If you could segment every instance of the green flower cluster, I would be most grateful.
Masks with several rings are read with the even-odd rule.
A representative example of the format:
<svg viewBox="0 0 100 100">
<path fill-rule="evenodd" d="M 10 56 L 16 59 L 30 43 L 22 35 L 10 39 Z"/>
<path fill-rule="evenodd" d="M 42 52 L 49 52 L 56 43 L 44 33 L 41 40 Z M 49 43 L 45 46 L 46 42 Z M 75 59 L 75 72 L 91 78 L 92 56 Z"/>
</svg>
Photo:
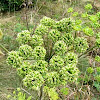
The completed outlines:
<svg viewBox="0 0 100 100">
<path fill-rule="evenodd" d="M 48 33 L 48 27 L 41 24 L 36 27 L 38 28 L 36 28 L 34 33 L 37 35 L 42 35 L 42 36 L 47 33 Z"/>
<path fill-rule="evenodd" d="M 87 4 L 86 6 L 85 4 L 85 9 L 88 10 L 88 11 L 92 9 L 92 5 L 91 4 Z"/>
<path fill-rule="evenodd" d="M 23 80 L 23 84 L 27 87 L 33 89 L 39 90 L 42 85 L 44 82 L 44 80 L 41 74 L 37 71 L 32 71 L 28 73 Z"/>
<path fill-rule="evenodd" d="M 84 28 L 83 31 L 85 34 L 85 35 L 92 36 L 94 35 L 94 30 L 93 32 L 92 28 L 89 28 L 88 26 Z"/>
<path fill-rule="evenodd" d="M 88 73 L 91 74 L 95 71 L 94 70 L 92 67 L 88 67 L 87 70 Z"/>
<path fill-rule="evenodd" d="M 95 61 L 100 62 L 100 56 L 97 55 L 95 58 Z"/>
<path fill-rule="evenodd" d="M 86 13 L 82 13 L 81 17 L 84 18 L 88 18 L 89 15 L 87 13 L 86 11 Z"/>
<path fill-rule="evenodd" d="M 89 15 L 89 20 L 91 20 L 93 22 L 97 22 L 98 21 L 98 17 L 95 15 Z"/>
<path fill-rule="evenodd" d="M 48 36 L 53 42 L 57 42 L 55 41 L 59 40 L 60 36 L 60 32 L 56 29 L 53 29 L 49 32 Z"/>
<path fill-rule="evenodd" d="M 71 52 L 70 52 L 66 54 L 64 58 L 64 60 L 66 64 L 67 65 L 71 65 L 69 64 L 73 65 L 77 65 L 78 61 L 78 57 L 75 53 Z"/>
<path fill-rule="evenodd" d="M 98 82 L 100 82 L 100 75 L 96 75 L 98 76 L 95 76 L 95 80 Z"/>
<path fill-rule="evenodd" d="M 50 60 L 49 64 L 49 68 L 47 68 L 51 71 L 56 70 L 54 71 L 59 71 L 63 66 L 64 68 L 64 61 L 61 57 L 57 55 L 57 56 L 54 55 Z"/>
<path fill-rule="evenodd" d="M 82 21 L 80 20 L 74 21 L 74 22 L 69 18 L 64 18 L 61 20 L 57 22 L 56 22 L 50 18 L 46 17 L 43 17 L 43 19 L 41 19 L 40 24 L 35 30 L 33 35 L 31 35 L 29 31 L 22 31 L 22 32 L 18 34 L 17 39 L 18 40 L 20 44 L 22 44 L 17 52 L 13 51 L 15 52 L 10 53 L 7 59 L 8 64 L 15 66 L 13 67 L 18 67 L 17 70 L 18 74 L 22 77 L 24 78 L 23 81 L 24 85 L 29 88 L 38 90 L 43 84 L 48 87 L 50 88 L 58 86 L 64 84 L 66 84 L 67 80 L 69 82 L 77 82 L 78 75 L 79 71 L 77 67 L 76 66 L 78 62 L 78 56 L 73 52 L 68 52 L 67 54 L 67 48 L 68 50 L 71 45 L 73 48 L 73 43 L 75 44 L 74 49 L 78 52 L 85 52 L 88 47 L 87 41 L 84 38 L 78 37 L 74 39 L 73 35 L 71 31 L 73 30 L 73 25 L 80 25 Z M 82 28 L 78 27 L 80 28 L 76 28 L 75 30 L 79 30 Z M 71 8 L 69 12 L 72 12 Z M 50 59 L 45 59 L 48 57 Z M 50 48 L 48 47 L 45 46 L 50 46 Z M 55 30 L 54 28 L 55 26 Z"/>
<path fill-rule="evenodd" d="M 17 39 L 16 39 L 19 43 L 20 44 L 27 44 L 31 39 L 30 32 L 27 30 L 25 30 L 23 31 L 19 33 L 18 32 Z"/>
<path fill-rule="evenodd" d="M 43 77 L 44 75 L 44 78 L 46 74 L 48 70 L 47 66 L 48 68 L 48 63 L 46 61 L 42 60 L 37 60 L 33 65 L 32 69 L 41 73 Z"/>
<path fill-rule="evenodd" d="M 72 13 L 73 12 L 73 8 L 68 8 L 67 12 L 70 13 Z"/>
<path fill-rule="evenodd" d="M 67 50 L 66 43 L 63 42 L 65 41 L 57 41 L 54 45 L 53 49 L 55 53 L 56 54 L 60 55 L 64 55 Z"/>
<path fill-rule="evenodd" d="M 43 60 L 44 59 L 46 54 L 46 50 L 43 48 L 45 47 L 37 46 L 33 49 L 32 55 L 35 60 Z"/>
<path fill-rule="evenodd" d="M 100 18 L 100 12 L 96 12 L 98 13 L 96 14 L 99 20 Z"/>
<path fill-rule="evenodd" d="M 63 18 L 63 19 L 57 22 L 57 29 L 62 32 L 67 32 L 67 33 L 71 31 L 72 29 L 73 22 L 72 21 L 70 18 Z"/>
<path fill-rule="evenodd" d="M 19 56 L 19 52 L 15 51 L 12 51 L 8 53 L 8 55 L 7 60 L 6 60 L 8 65 L 11 65 L 15 68 L 21 67 L 19 66 L 21 65 L 23 61 L 22 57 Z"/>
<path fill-rule="evenodd" d="M 88 47 L 89 47 L 86 39 L 82 37 L 77 37 L 74 42 L 74 48 L 77 52 L 81 53 L 86 51 Z"/>
<path fill-rule="evenodd" d="M 100 38 L 99 38 L 97 39 L 96 40 L 96 46 L 100 48 Z"/>
<path fill-rule="evenodd" d="M 32 70 L 32 66 L 28 61 L 24 61 L 22 64 L 21 66 L 20 64 L 20 66 L 17 70 L 18 75 L 22 77 L 24 77 Z"/>
<path fill-rule="evenodd" d="M 51 88 L 59 85 L 60 81 L 59 78 L 59 74 L 56 72 L 50 72 L 48 73 L 47 73 L 46 77 L 46 81 L 44 82 L 48 85 L 47 86 Z"/>
<path fill-rule="evenodd" d="M 63 40 L 66 44 L 68 46 L 72 45 L 74 41 L 74 38 L 72 34 L 70 33 L 64 33 L 61 38 L 61 40 Z"/>
<path fill-rule="evenodd" d="M 52 27 L 50 28 L 54 28 L 56 24 L 56 22 L 52 19 L 48 17 L 44 16 L 46 17 L 43 17 L 40 21 L 41 24 L 47 26 Z"/>
<path fill-rule="evenodd" d="M 100 32 L 96 34 L 96 38 L 99 39 L 100 37 Z"/>
<path fill-rule="evenodd" d="M 75 17 L 77 17 L 79 15 L 78 12 L 74 12 L 72 16 Z"/>
<path fill-rule="evenodd" d="M 100 67 L 97 67 L 96 70 L 99 74 L 100 72 Z"/>
<path fill-rule="evenodd" d="M 19 55 L 25 59 L 31 57 L 32 57 L 33 48 L 32 50 L 31 46 L 29 46 L 26 44 L 27 45 L 23 45 L 19 47 Z"/>
<path fill-rule="evenodd" d="M 30 43 L 33 48 L 37 46 L 41 46 L 43 44 L 43 40 L 41 35 L 33 35 L 31 38 Z"/>
<path fill-rule="evenodd" d="M 66 84 L 66 82 L 77 82 L 77 80 L 79 72 L 78 68 L 74 65 L 68 65 L 64 67 L 60 70 L 59 74 L 60 72 L 60 79 L 63 84 Z"/>
</svg>

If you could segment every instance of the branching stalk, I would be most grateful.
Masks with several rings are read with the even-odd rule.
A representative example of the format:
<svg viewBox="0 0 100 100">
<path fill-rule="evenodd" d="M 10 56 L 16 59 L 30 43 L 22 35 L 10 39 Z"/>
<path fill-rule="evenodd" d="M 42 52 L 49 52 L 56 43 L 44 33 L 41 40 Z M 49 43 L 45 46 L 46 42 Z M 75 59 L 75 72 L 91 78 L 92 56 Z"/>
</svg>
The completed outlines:
<svg viewBox="0 0 100 100">
<path fill-rule="evenodd" d="M 5 51 L 8 53 L 9 52 L 4 46 L 0 44 L 0 47 Z"/>
<path fill-rule="evenodd" d="M 96 46 L 94 44 L 94 46 L 90 48 L 86 51 L 77 57 L 79 58 L 84 55 L 93 50 Z"/>
</svg>

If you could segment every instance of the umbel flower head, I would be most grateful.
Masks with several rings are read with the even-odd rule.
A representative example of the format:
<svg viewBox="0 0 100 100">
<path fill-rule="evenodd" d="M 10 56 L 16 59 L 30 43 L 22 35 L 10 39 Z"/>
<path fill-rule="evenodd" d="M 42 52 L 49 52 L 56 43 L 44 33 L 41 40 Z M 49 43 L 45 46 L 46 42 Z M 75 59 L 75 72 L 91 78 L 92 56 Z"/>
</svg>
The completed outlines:
<svg viewBox="0 0 100 100">
<path fill-rule="evenodd" d="M 47 86 L 51 88 L 56 86 L 59 85 L 60 81 L 59 78 L 59 74 L 58 76 L 57 72 L 53 72 L 55 71 L 51 72 L 50 72 L 46 74 L 46 79 L 45 84 L 46 82 Z"/>
<path fill-rule="evenodd" d="M 64 65 L 64 61 L 61 57 L 57 55 L 58 56 L 54 55 L 50 60 L 49 65 L 50 65 L 48 69 L 50 70 L 54 70 L 59 71 Z"/>
<path fill-rule="evenodd" d="M 36 27 L 38 28 L 36 28 L 34 33 L 38 35 L 43 35 L 47 33 L 48 33 L 48 27 L 41 24 Z"/>
<path fill-rule="evenodd" d="M 19 44 L 28 44 L 28 43 L 31 39 L 30 32 L 27 30 L 25 30 L 23 31 L 19 33 L 18 32 L 17 39 L 18 43 L 19 41 Z"/>
<path fill-rule="evenodd" d="M 31 46 L 29 46 L 26 44 L 27 45 L 23 45 L 19 47 L 19 55 L 25 59 L 29 57 L 32 57 L 33 48 L 32 50 Z"/>
<path fill-rule="evenodd" d="M 18 75 L 22 77 L 25 77 L 31 70 L 32 72 L 32 66 L 28 61 L 24 61 L 22 64 L 21 66 L 20 64 L 20 66 L 17 70 Z"/>
<path fill-rule="evenodd" d="M 3 35 L 3 33 L 1 29 L 0 30 L 0 39 L 2 39 Z"/>
<path fill-rule="evenodd" d="M 48 36 L 53 42 L 57 42 L 55 41 L 59 40 L 60 36 L 60 32 L 56 29 L 52 29 L 52 31 L 51 29 L 48 35 Z"/>
<path fill-rule="evenodd" d="M 72 45 L 74 40 L 74 38 L 71 33 L 64 33 L 61 38 L 61 40 L 63 40 L 66 44 L 68 46 Z"/>
<path fill-rule="evenodd" d="M 85 34 L 85 35 L 89 36 L 93 36 L 94 34 L 94 30 L 93 32 L 92 28 L 89 28 L 88 26 L 84 28 L 83 31 Z"/>
<path fill-rule="evenodd" d="M 19 52 L 17 51 L 12 51 L 8 53 L 8 55 L 7 60 L 6 60 L 8 65 L 11 65 L 16 68 L 20 67 L 20 65 L 21 65 L 23 61 L 22 57 L 19 56 Z"/>
<path fill-rule="evenodd" d="M 79 72 L 78 68 L 74 65 L 68 65 L 64 67 L 60 70 L 60 80 L 64 83 L 62 84 L 66 84 L 66 82 L 77 82 Z"/>
<path fill-rule="evenodd" d="M 66 54 L 64 58 L 66 65 L 71 65 L 69 64 L 73 65 L 73 64 L 77 65 L 78 61 L 78 56 L 74 53 L 72 52 L 70 52 Z"/>
<path fill-rule="evenodd" d="M 42 60 L 37 60 L 33 65 L 32 69 L 36 71 L 38 71 L 43 75 L 45 75 L 47 73 L 48 69 L 47 66 L 48 68 L 48 63 L 46 61 Z"/>
<path fill-rule="evenodd" d="M 62 55 L 67 51 L 66 43 L 63 42 L 65 41 L 60 40 L 62 41 L 57 41 L 54 45 L 53 51 L 54 49 L 55 54 Z"/>
<path fill-rule="evenodd" d="M 44 80 L 41 74 L 37 71 L 30 71 L 25 77 L 23 80 L 23 84 L 27 87 L 33 89 L 39 90 L 39 89 L 42 85 L 44 82 Z"/>
<path fill-rule="evenodd" d="M 72 29 L 72 23 L 73 23 L 71 19 L 69 18 L 63 18 L 63 19 L 57 22 L 57 29 L 62 32 L 67 32 L 67 33 L 71 31 Z"/>
<path fill-rule="evenodd" d="M 43 43 L 43 39 L 41 35 L 34 35 L 31 37 L 30 44 L 33 48 L 37 46 L 41 46 Z"/>
<path fill-rule="evenodd" d="M 97 39 L 96 40 L 96 46 L 100 48 L 100 38 L 99 38 Z"/>
<path fill-rule="evenodd" d="M 74 48 L 77 52 L 81 53 L 86 51 L 88 47 L 88 45 L 87 40 L 83 37 L 77 37 L 74 42 Z"/>
<path fill-rule="evenodd" d="M 56 22 L 52 19 L 48 17 L 44 16 L 40 21 L 41 24 L 47 26 L 52 27 L 50 28 L 54 28 L 56 24 Z"/>
<path fill-rule="evenodd" d="M 32 55 L 35 60 L 43 60 L 44 59 L 46 54 L 46 49 L 45 51 L 44 47 L 38 46 L 36 46 L 33 51 L 32 53 L 34 53 Z"/>
</svg>

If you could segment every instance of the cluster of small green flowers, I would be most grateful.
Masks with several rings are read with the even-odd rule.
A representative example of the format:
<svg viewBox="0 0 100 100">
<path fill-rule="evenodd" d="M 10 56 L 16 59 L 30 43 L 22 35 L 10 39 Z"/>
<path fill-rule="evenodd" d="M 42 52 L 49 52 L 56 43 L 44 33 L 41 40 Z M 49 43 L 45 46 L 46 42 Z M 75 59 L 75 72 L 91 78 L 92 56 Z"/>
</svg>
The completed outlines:
<svg viewBox="0 0 100 100">
<path fill-rule="evenodd" d="M 85 4 L 85 9 L 88 10 L 88 11 L 92 9 L 92 5 L 91 4 L 87 4 L 86 6 Z"/>
<path fill-rule="evenodd" d="M 79 16 L 78 15 L 78 12 L 74 12 L 72 16 L 75 17 Z"/>
<path fill-rule="evenodd" d="M 91 74 L 95 71 L 94 70 L 92 67 L 88 67 L 87 70 L 88 73 Z"/>
<path fill-rule="evenodd" d="M 32 66 L 29 62 L 25 61 L 21 64 L 23 65 L 20 65 L 20 66 L 17 70 L 18 75 L 22 77 L 23 78 L 32 70 Z"/>
<path fill-rule="evenodd" d="M 81 17 L 84 18 L 88 18 L 89 14 L 88 16 L 87 12 L 83 13 L 82 13 Z"/>
<path fill-rule="evenodd" d="M 95 58 L 95 61 L 100 62 L 100 56 L 97 55 Z"/>
<path fill-rule="evenodd" d="M 30 43 L 33 48 L 37 46 L 41 46 L 43 43 L 43 39 L 41 35 L 33 35 L 31 38 Z"/>
<path fill-rule="evenodd" d="M 34 33 L 38 35 L 43 35 L 47 33 L 48 33 L 48 27 L 41 24 L 36 27 L 38 28 L 36 28 Z"/>
<path fill-rule="evenodd" d="M 71 65 L 69 64 L 74 65 L 74 64 L 77 65 L 78 61 L 78 57 L 75 53 L 71 52 L 70 52 L 66 54 L 64 58 L 66 65 Z"/>
<path fill-rule="evenodd" d="M 37 60 L 33 65 L 32 69 L 41 73 L 44 78 L 45 76 L 48 71 L 48 63 L 46 61 L 42 60 Z"/>
<path fill-rule="evenodd" d="M 32 57 L 33 48 L 32 50 L 31 46 L 29 46 L 26 44 L 27 45 L 23 45 L 19 47 L 19 55 L 25 59 L 31 57 Z"/>
<path fill-rule="evenodd" d="M 89 15 L 89 20 L 91 20 L 93 22 L 97 22 L 98 21 L 98 17 L 95 15 Z"/>
<path fill-rule="evenodd" d="M 54 55 L 50 60 L 49 66 L 50 65 L 48 69 L 52 71 L 54 71 L 52 70 L 59 71 L 63 66 L 64 68 L 64 61 L 61 57 L 57 55 L 57 56 Z"/>
<path fill-rule="evenodd" d="M 67 50 L 66 43 L 63 42 L 65 41 L 57 41 L 54 45 L 54 49 L 53 47 L 55 54 L 61 55 L 64 55 Z"/>
<path fill-rule="evenodd" d="M 69 64 L 71 65 L 68 65 L 62 68 L 59 73 L 60 73 L 60 79 L 63 84 L 66 84 L 66 80 L 68 82 L 77 82 L 77 80 L 79 72 L 78 67 L 77 69 L 76 65 Z"/>
<path fill-rule="evenodd" d="M 96 14 L 99 20 L 100 18 L 100 12 L 96 12 L 98 13 Z"/>
<path fill-rule="evenodd" d="M 67 33 L 71 31 L 72 29 L 73 22 L 72 21 L 70 18 L 63 18 L 63 19 L 57 22 L 57 29 L 62 32 L 67 32 Z"/>
<path fill-rule="evenodd" d="M 25 77 L 23 80 L 23 84 L 28 87 L 32 89 L 33 89 L 39 90 L 39 86 L 40 88 L 44 82 L 44 80 L 41 74 L 39 73 L 41 72 L 35 71 L 30 71 Z"/>
<path fill-rule="evenodd" d="M 25 30 L 23 31 L 19 33 L 18 32 L 17 39 L 16 39 L 19 43 L 20 44 L 27 44 L 31 39 L 30 33 L 31 34 L 28 30 Z"/>
<path fill-rule="evenodd" d="M 99 39 L 100 37 L 100 33 L 99 31 L 96 35 L 96 39 Z"/>
<path fill-rule="evenodd" d="M 54 28 L 56 24 L 56 22 L 52 19 L 48 17 L 44 16 L 46 17 L 43 17 L 40 21 L 41 24 L 47 26 L 52 27 L 50 28 Z"/>
<path fill-rule="evenodd" d="M 79 71 L 77 67 L 76 67 L 78 60 L 78 56 L 73 52 L 68 52 L 67 54 L 67 45 L 68 47 L 74 43 L 74 39 L 72 34 L 70 34 L 70 31 L 73 30 L 73 21 L 69 18 L 65 18 L 57 22 L 56 25 L 55 24 L 55 20 L 54 22 L 51 18 L 45 17 L 39 22 L 41 23 L 36 29 L 34 32 L 34 35 L 32 35 L 32 38 L 29 31 L 22 31 L 22 32 L 18 34 L 17 39 L 20 42 L 18 43 L 24 44 L 19 47 L 18 56 L 20 58 L 26 60 L 31 57 L 33 61 L 32 63 L 33 63 L 32 65 L 29 63 L 25 61 L 20 61 L 19 66 L 20 66 L 17 70 L 19 75 L 25 78 L 23 80 L 24 85 L 30 88 L 37 89 L 37 90 L 41 87 L 43 83 L 49 87 L 53 87 L 57 86 L 61 84 L 66 84 L 66 81 L 72 82 L 76 82 L 77 80 Z M 44 61 L 47 59 L 45 57 L 47 52 L 45 48 L 41 46 L 45 46 L 43 44 L 43 38 L 45 38 L 45 37 L 50 39 L 55 43 L 52 48 L 53 48 L 53 50 L 54 56 L 53 54 L 48 62 Z M 76 47 L 75 46 L 76 51 L 81 52 L 87 51 L 86 50 L 88 46 L 87 42 L 84 38 L 78 37 L 78 40 L 77 38 L 75 39 Z M 10 62 L 12 61 L 10 57 L 10 60 L 8 55 L 8 63 L 12 65 L 17 66 L 17 64 L 14 62 L 14 63 Z M 81 20 L 77 20 L 75 23 L 78 25 L 82 24 L 81 23 Z M 16 58 L 18 57 L 16 57 L 12 59 L 17 61 Z M 55 25 L 56 28 L 57 29 L 52 29 L 50 28 L 54 28 Z M 64 32 L 63 34 L 60 32 Z M 70 12 L 72 12 L 71 9 Z M 52 25 L 54 24 L 54 26 Z M 15 65 L 13 64 L 15 63 Z M 43 36 L 44 35 L 46 36 Z"/>
<path fill-rule="evenodd" d="M 77 37 L 74 42 L 74 47 L 77 52 L 81 53 L 86 51 L 89 46 L 88 45 L 87 40 L 83 37 Z"/>
<path fill-rule="evenodd" d="M 72 13 L 73 12 L 73 8 L 68 8 L 67 12 L 70 13 Z"/>
<path fill-rule="evenodd" d="M 88 26 L 84 28 L 83 31 L 85 34 L 85 35 L 92 36 L 94 35 L 94 32 L 92 28 L 89 28 Z"/>
<path fill-rule="evenodd" d="M 51 88 L 56 86 L 59 85 L 60 81 L 59 78 L 59 74 L 56 72 L 51 72 L 47 73 L 46 77 L 46 81 L 44 82 L 48 85 L 47 86 Z"/>
<path fill-rule="evenodd" d="M 100 75 L 96 75 L 95 78 L 96 81 L 100 83 Z"/>
<path fill-rule="evenodd" d="M 64 33 L 61 38 L 61 40 L 63 40 L 66 44 L 68 46 L 72 45 L 74 42 L 74 38 L 72 34 L 70 33 Z"/>
<path fill-rule="evenodd" d="M 100 72 L 100 67 L 97 67 L 96 70 L 99 74 Z"/>
<path fill-rule="evenodd" d="M 41 60 L 45 59 L 46 51 L 44 48 L 45 47 L 37 46 L 33 49 L 32 55 L 35 60 Z"/>
<path fill-rule="evenodd" d="M 6 60 L 8 65 L 11 65 L 16 68 L 20 67 L 21 63 L 22 65 L 23 59 L 23 58 L 19 56 L 19 52 L 15 51 L 12 51 L 8 53 L 8 55 L 7 60 Z"/>
<path fill-rule="evenodd" d="M 56 29 L 53 29 L 49 32 L 48 36 L 53 42 L 57 42 L 55 41 L 59 40 L 60 36 L 60 32 Z"/>
<path fill-rule="evenodd" d="M 99 49 L 100 47 L 100 38 L 96 39 L 96 45 Z"/>
</svg>

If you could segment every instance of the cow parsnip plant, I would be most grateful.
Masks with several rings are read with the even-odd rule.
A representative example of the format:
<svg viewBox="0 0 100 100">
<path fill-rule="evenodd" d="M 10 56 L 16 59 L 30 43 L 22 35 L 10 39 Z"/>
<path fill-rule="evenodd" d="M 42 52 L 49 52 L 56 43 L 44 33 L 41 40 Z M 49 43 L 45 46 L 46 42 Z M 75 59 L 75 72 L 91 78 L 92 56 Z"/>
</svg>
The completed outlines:
<svg viewBox="0 0 100 100">
<path fill-rule="evenodd" d="M 73 17 L 68 18 L 64 18 L 59 21 L 56 21 L 48 17 L 43 17 L 40 21 L 40 23 L 35 30 L 33 34 L 27 30 L 18 33 L 17 38 L 18 43 L 19 41 L 20 46 L 18 51 L 12 51 L 8 53 L 7 63 L 17 69 L 18 73 L 22 78 L 23 76 L 23 84 L 27 87 L 31 89 L 40 90 L 44 87 L 46 87 L 46 90 L 50 89 L 51 91 L 55 91 L 56 87 L 67 84 L 67 82 L 74 83 L 78 84 L 77 80 L 79 76 L 78 75 L 80 72 L 78 68 L 77 69 L 78 58 L 87 53 L 94 48 L 99 48 L 100 46 L 100 32 L 96 31 L 98 27 L 99 27 L 100 29 L 99 18 L 100 20 L 100 12 L 95 15 L 89 15 L 88 13 L 92 8 L 90 4 L 85 6 L 86 12 L 82 14 L 80 20 L 77 12 L 72 13 L 74 9 L 70 8 L 67 13 L 71 13 Z M 92 47 L 89 48 L 89 42 L 87 41 L 88 37 L 95 37 L 96 40 Z M 85 17 L 86 20 L 90 20 L 89 25 L 88 22 L 83 21 Z M 53 96 L 52 92 L 48 91 L 49 94 L 47 95 L 52 96 Z M 99 76 L 95 78 L 99 81 Z M 59 99 L 56 97 L 58 99 L 54 99 L 51 97 L 52 99 L 50 100 L 55 100 Z M 88 73 L 89 71 L 91 69 L 88 69 Z M 58 95 L 55 92 L 56 96 Z M 97 28 L 97 26 L 95 25 L 99 25 Z M 40 97 L 41 99 L 41 95 L 40 93 Z"/>
</svg>

